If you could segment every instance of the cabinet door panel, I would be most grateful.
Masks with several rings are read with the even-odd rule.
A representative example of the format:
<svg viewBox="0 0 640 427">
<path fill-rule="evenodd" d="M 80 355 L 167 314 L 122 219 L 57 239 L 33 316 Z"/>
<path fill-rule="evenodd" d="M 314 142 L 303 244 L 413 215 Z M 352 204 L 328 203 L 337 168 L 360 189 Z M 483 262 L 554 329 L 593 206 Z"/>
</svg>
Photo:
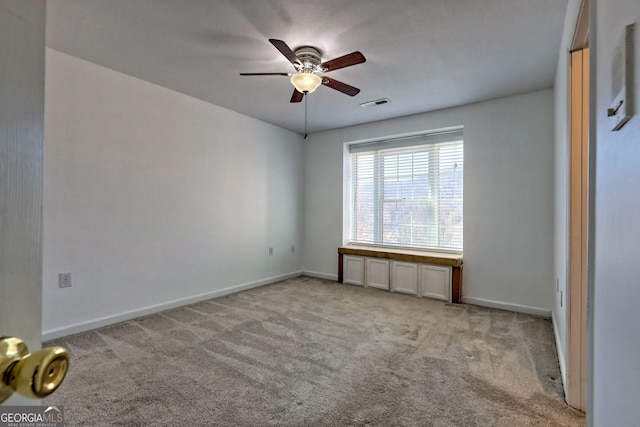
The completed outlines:
<svg viewBox="0 0 640 427">
<path fill-rule="evenodd" d="M 388 290 L 389 288 L 389 261 L 385 259 L 373 258 L 365 258 L 366 268 L 366 286 Z"/>
<path fill-rule="evenodd" d="M 364 257 L 344 255 L 343 259 L 344 271 L 344 275 L 343 282 L 349 284 L 360 285 L 360 286 L 364 285 Z"/>
<path fill-rule="evenodd" d="M 401 262 L 397 261 L 392 261 L 391 270 L 392 268 L 391 283 L 391 290 L 393 291 L 413 294 L 417 296 L 418 280 L 418 265 L 414 263 Z"/>
<path fill-rule="evenodd" d="M 422 296 L 440 299 L 450 301 L 451 279 L 451 268 L 447 267 L 431 265 L 421 265 L 421 286 L 420 295 Z"/>
</svg>

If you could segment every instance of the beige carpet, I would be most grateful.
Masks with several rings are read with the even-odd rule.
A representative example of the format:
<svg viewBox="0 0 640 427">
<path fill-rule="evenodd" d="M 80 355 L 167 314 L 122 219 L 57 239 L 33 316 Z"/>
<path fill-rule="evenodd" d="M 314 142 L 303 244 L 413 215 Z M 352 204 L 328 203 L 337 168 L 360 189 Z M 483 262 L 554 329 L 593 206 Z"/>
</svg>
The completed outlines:
<svg viewBox="0 0 640 427">
<path fill-rule="evenodd" d="M 71 353 L 70 371 L 62 387 L 44 402 L 65 406 L 66 425 L 185 426 L 582 426 L 585 418 L 565 405 L 551 324 L 549 319 L 465 305 L 450 305 L 443 302 L 340 284 L 314 278 L 302 277 L 191 305 L 46 343 L 65 346 Z"/>
</svg>

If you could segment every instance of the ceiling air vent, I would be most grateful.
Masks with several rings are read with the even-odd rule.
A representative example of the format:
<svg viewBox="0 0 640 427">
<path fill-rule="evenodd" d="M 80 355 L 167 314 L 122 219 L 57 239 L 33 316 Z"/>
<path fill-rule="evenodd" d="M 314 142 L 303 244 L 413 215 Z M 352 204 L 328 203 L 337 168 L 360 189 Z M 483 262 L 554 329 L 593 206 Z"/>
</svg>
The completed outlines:
<svg viewBox="0 0 640 427">
<path fill-rule="evenodd" d="M 383 105 L 392 102 L 387 98 L 382 98 L 384 99 L 380 99 L 363 103 L 359 105 L 363 108 L 368 108 L 370 107 Z"/>
</svg>

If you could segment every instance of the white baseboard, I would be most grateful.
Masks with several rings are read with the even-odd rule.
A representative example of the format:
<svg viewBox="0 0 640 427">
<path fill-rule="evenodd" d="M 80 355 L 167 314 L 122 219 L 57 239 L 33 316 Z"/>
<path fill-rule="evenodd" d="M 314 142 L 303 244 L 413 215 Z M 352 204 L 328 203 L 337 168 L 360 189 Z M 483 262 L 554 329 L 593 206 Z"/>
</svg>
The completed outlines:
<svg viewBox="0 0 640 427">
<path fill-rule="evenodd" d="M 461 296 L 461 302 L 463 303 L 487 307 L 509 311 L 522 313 L 535 315 L 547 318 L 551 318 L 551 310 L 541 308 L 522 305 L 496 301 L 473 297 Z"/>
<path fill-rule="evenodd" d="M 555 315 L 555 312 L 552 311 L 552 321 L 555 340 L 558 357 L 560 368 L 562 382 L 565 399 L 567 395 L 567 390 L 566 386 L 567 382 L 567 377 L 566 364 L 563 344 L 560 338 Z"/>
<path fill-rule="evenodd" d="M 336 281 L 338 280 L 338 275 L 336 274 L 329 274 L 317 272 L 309 271 L 303 271 L 302 273 L 303 275 L 312 277 L 319 278 Z"/>
<path fill-rule="evenodd" d="M 42 341 L 45 342 L 54 339 L 95 329 L 151 314 L 210 299 L 262 286 L 302 275 L 302 270 L 290 273 L 272 277 L 253 282 L 237 285 L 214 291 L 196 295 L 146 307 L 78 323 L 45 331 L 42 334 Z"/>
</svg>

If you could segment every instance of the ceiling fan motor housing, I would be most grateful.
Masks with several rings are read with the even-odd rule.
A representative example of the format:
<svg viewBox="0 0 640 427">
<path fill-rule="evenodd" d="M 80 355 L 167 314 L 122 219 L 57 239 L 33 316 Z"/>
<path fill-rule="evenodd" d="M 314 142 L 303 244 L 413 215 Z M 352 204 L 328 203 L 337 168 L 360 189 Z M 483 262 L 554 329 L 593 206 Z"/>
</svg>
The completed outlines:
<svg viewBox="0 0 640 427">
<path fill-rule="evenodd" d="M 320 67 L 321 61 L 321 55 L 319 50 L 313 47 L 309 46 L 304 46 L 295 50 L 295 55 L 300 61 L 302 65 L 296 65 L 296 69 L 299 71 L 313 72 L 320 71 L 326 71 Z"/>
</svg>

